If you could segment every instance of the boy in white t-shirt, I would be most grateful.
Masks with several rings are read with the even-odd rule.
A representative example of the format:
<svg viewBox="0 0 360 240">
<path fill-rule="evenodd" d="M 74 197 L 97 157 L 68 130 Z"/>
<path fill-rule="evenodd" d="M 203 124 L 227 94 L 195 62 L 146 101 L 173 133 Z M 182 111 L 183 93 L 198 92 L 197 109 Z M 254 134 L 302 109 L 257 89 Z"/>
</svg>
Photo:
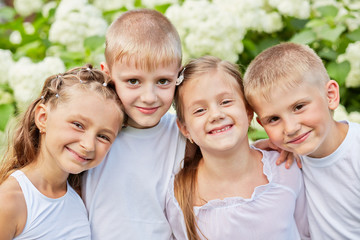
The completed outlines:
<svg viewBox="0 0 360 240">
<path fill-rule="evenodd" d="M 106 48 L 105 53 L 106 63 L 102 64 L 102 69 L 113 78 L 117 92 L 124 105 L 125 111 L 128 116 L 127 126 L 121 131 L 104 161 L 95 169 L 88 172 L 84 177 L 84 183 L 82 189 L 83 198 L 87 208 L 91 225 L 92 239 L 110 240 L 131 239 L 142 239 L 153 240 L 170 239 L 171 235 L 171 230 L 164 214 L 166 190 L 172 173 L 178 170 L 185 151 L 185 139 L 179 134 L 174 115 L 167 113 L 172 103 L 175 89 L 175 84 L 181 64 L 181 44 L 179 36 L 175 28 L 165 16 L 155 10 L 141 9 L 126 12 L 113 22 L 109 28 L 106 37 Z"/>
<path fill-rule="evenodd" d="M 321 60 L 312 49 L 307 46 L 293 43 L 282 43 L 266 50 L 259 54 L 249 65 L 244 77 L 245 94 L 248 101 L 258 116 L 257 120 L 265 129 L 272 143 L 281 148 L 295 153 L 301 156 L 304 178 L 309 209 L 309 220 L 310 232 L 312 239 L 360 239 L 360 233 L 360 140 L 360 124 L 348 122 L 338 122 L 333 119 L 333 112 L 339 104 L 339 87 L 336 81 L 330 79 Z"/>
</svg>

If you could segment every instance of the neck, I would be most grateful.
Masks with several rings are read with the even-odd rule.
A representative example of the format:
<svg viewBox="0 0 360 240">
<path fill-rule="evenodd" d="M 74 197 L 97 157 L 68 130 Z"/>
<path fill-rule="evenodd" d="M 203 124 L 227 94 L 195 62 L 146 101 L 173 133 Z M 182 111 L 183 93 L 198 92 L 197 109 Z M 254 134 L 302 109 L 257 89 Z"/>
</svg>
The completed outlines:
<svg viewBox="0 0 360 240">
<path fill-rule="evenodd" d="M 261 153 L 257 151 L 250 148 L 248 144 L 227 153 L 221 152 L 215 153 L 203 152 L 203 158 L 199 165 L 199 170 L 206 175 L 211 177 L 212 179 L 216 179 L 219 181 L 232 181 L 237 180 L 240 178 L 244 178 L 246 175 L 251 174 L 253 169 L 258 167 L 258 161 L 254 161 L 257 159 L 261 159 Z"/>
<path fill-rule="evenodd" d="M 67 179 L 69 174 L 63 171 L 58 168 L 55 168 L 49 164 L 50 161 L 45 160 L 40 153 L 35 161 L 25 167 L 21 169 L 26 175 L 35 187 L 43 194 L 48 197 L 53 198 L 57 198 L 62 196 L 66 193 L 67 189 Z"/>
</svg>

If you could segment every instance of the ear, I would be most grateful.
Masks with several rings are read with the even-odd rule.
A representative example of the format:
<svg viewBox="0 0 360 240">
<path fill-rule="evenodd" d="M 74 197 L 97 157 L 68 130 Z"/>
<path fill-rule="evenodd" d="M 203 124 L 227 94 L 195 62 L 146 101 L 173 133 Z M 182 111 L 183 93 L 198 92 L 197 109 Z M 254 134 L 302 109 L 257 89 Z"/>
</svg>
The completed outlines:
<svg viewBox="0 0 360 240">
<path fill-rule="evenodd" d="M 40 104 L 36 107 L 35 112 L 35 123 L 40 132 L 45 132 L 46 130 L 46 124 L 48 112 L 48 108 L 47 106 L 43 104 Z"/>
<path fill-rule="evenodd" d="M 330 110 L 334 110 L 338 107 L 340 100 L 339 86 L 337 82 L 334 80 L 330 80 L 326 85 L 326 92 L 327 96 L 328 106 Z"/>
<path fill-rule="evenodd" d="M 185 138 L 188 138 L 189 136 L 189 132 L 187 130 L 186 125 L 180 122 L 178 118 L 176 121 L 176 122 L 179 129 L 182 134 Z"/>
<path fill-rule="evenodd" d="M 259 118 L 260 117 L 256 117 L 256 121 L 263 127 L 263 126 Z"/>
<path fill-rule="evenodd" d="M 246 109 L 247 113 L 249 126 L 251 125 L 251 121 L 253 120 L 254 114 L 253 110 L 249 108 Z"/>
<path fill-rule="evenodd" d="M 110 76 L 110 71 L 107 64 L 105 63 L 107 62 L 101 62 L 100 67 L 101 65 L 101 70 L 106 73 L 106 74 Z"/>
</svg>

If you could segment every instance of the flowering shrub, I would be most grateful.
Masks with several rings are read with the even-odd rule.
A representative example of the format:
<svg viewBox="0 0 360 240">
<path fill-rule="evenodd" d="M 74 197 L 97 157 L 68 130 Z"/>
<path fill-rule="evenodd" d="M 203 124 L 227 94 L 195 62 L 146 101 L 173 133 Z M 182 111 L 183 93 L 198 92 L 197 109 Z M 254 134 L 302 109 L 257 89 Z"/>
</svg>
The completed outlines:
<svg viewBox="0 0 360 240">
<path fill-rule="evenodd" d="M 145 7 L 155 9 L 162 12 L 174 23 L 182 39 L 184 60 L 209 54 L 240 64 L 243 70 L 256 55 L 269 46 L 285 41 L 307 44 L 314 49 L 323 60 L 330 76 L 338 82 L 341 88 L 341 105 L 335 113 L 335 118 L 360 122 L 360 2 L 355 0 L 152 0 L 102 1 L 98 0 L 15 0 L 8 6 L 0 6 L 0 143 L 4 144 L 6 138 L 4 133 L 14 117 L 20 113 L 25 105 L 39 93 L 42 84 L 46 77 L 72 67 L 82 65 L 89 62 L 98 67 L 103 58 L 106 27 L 125 10 Z M 254 124 L 249 138 L 254 139 L 267 137 L 260 125 Z"/>
</svg>

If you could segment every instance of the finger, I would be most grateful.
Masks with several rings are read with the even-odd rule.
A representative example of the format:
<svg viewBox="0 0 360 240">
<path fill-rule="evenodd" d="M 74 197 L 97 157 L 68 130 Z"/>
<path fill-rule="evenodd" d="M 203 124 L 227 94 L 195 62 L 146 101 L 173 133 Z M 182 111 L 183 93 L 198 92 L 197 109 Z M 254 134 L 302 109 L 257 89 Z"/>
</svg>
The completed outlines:
<svg viewBox="0 0 360 240">
<path fill-rule="evenodd" d="M 287 152 L 283 150 L 282 151 L 281 150 L 278 158 L 276 162 L 277 165 L 279 165 L 286 161 L 287 159 L 288 152 Z"/>
<path fill-rule="evenodd" d="M 294 154 L 295 160 L 296 158 L 297 166 L 301 169 L 302 169 L 302 165 L 301 160 L 299 156 L 300 155 Z"/>
<path fill-rule="evenodd" d="M 285 166 L 288 170 L 289 169 L 293 163 L 295 159 L 294 156 L 294 154 L 290 152 L 287 152 L 287 158 Z"/>
</svg>

